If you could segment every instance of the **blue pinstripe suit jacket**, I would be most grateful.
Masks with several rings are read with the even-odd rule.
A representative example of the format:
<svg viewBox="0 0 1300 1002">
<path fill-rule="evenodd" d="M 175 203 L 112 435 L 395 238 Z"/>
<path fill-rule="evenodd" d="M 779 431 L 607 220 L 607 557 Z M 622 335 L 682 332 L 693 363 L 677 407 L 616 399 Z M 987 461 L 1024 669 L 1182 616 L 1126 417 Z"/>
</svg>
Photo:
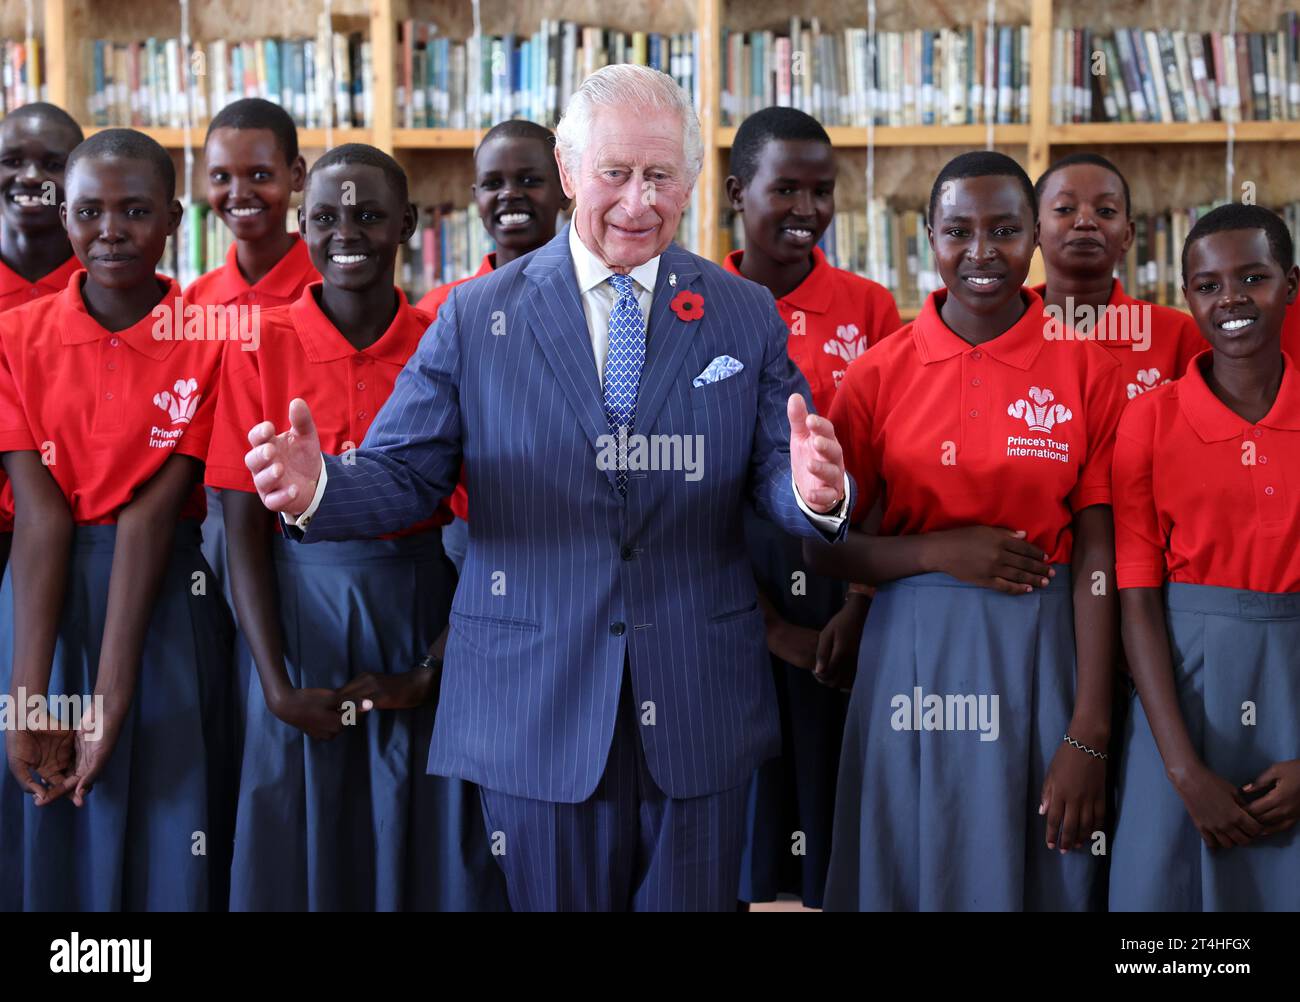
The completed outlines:
<svg viewBox="0 0 1300 1002">
<path fill-rule="evenodd" d="M 797 506 L 791 484 L 786 402 L 792 391 L 810 397 L 806 382 L 786 353 L 787 331 L 768 292 L 673 244 L 660 257 L 635 421 L 637 435 L 700 436 L 703 474 L 691 481 L 683 470 L 633 471 L 625 499 L 596 458 L 609 427 L 565 229 L 544 248 L 452 291 L 360 447 L 346 462 L 328 456 L 328 486 L 303 541 L 363 537 L 398 529 L 428 516 L 454 486 L 463 456 L 473 505 L 468 553 L 452 611 L 439 710 L 428 765 L 431 773 L 460 777 L 504 793 L 555 802 L 579 802 L 590 796 L 601 778 L 612 736 L 624 662 L 629 661 L 647 763 L 657 784 L 672 798 L 710 794 L 745 782 L 756 765 L 779 752 L 779 725 L 761 614 L 743 536 L 742 508 L 749 497 L 764 515 L 796 536 L 822 536 Z M 726 354 L 744 363 L 741 373 L 697 389 L 691 382 L 715 357 Z M 684 288 L 704 295 L 704 318 L 684 323 L 669 309 L 670 300 Z"/>
</svg>

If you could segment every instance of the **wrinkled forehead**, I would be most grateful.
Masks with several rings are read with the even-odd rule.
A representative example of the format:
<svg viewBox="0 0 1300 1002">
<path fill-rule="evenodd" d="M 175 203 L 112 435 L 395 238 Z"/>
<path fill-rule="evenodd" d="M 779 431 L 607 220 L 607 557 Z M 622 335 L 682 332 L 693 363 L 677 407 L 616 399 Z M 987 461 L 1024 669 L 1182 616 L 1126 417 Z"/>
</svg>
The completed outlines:
<svg viewBox="0 0 1300 1002">
<path fill-rule="evenodd" d="M 593 115 L 583 158 L 590 166 L 599 167 L 613 165 L 640 167 L 652 166 L 680 171 L 685 168 L 684 125 L 680 113 L 671 110 L 628 106 L 618 108 L 598 107 Z"/>
</svg>

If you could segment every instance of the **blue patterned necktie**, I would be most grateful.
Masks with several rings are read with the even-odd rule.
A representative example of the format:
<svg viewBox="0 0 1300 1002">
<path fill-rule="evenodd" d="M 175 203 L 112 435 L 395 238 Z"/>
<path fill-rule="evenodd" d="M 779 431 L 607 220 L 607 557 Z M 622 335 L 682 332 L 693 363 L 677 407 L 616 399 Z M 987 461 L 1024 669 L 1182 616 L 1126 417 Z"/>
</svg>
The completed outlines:
<svg viewBox="0 0 1300 1002">
<path fill-rule="evenodd" d="M 644 321 L 634 293 L 634 282 L 628 275 L 614 274 L 608 278 L 619 296 L 609 316 L 608 349 L 604 377 L 604 408 L 607 419 L 618 444 L 618 465 L 615 482 L 621 495 L 626 495 L 628 479 L 627 462 L 627 437 L 632 434 L 641 372 L 645 357 L 645 332 Z"/>
</svg>

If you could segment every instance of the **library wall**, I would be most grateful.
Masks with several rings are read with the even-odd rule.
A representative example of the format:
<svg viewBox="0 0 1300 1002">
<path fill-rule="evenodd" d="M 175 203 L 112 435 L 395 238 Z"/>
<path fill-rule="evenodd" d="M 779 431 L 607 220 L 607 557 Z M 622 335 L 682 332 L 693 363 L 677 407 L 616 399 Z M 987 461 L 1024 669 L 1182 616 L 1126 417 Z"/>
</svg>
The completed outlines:
<svg viewBox="0 0 1300 1002">
<path fill-rule="evenodd" d="M 1070 0 L 1054 4 L 1054 28 L 1088 28 L 1100 31 L 1108 31 L 1114 28 L 1167 28 L 1177 30 L 1214 31 L 1225 32 L 1230 30 L 1231 5 L 1227 2 L 1214 2 L 1210 0 L 1143 0 L 1137 3 L 1108 0 Z M 1236 31 L 1262 31 L 1276 29 L 1279 15 L 1298 9 L 1294 0 L 1242 0 L 1238 4 Z"/>
<path fill-rule="evenodd" d="M 778 30 L 788 27 L 791 17 L 818 17 L 822 30 L 839 30 L 847 27 L 866 28 L 867 6 L 864 0 L 794 0 L 782 3 L 756 2 L 752 0 L 724 0 L 722 7 L 722 24 L 729 29 L 739 31 Z M 882 32 L 924 28 L 930 29 L 959 27 L 987 20 L 987 0 L 912 0 L 896 3 L 878 0 L 876 27 Z M 1029 24 L 1031 0 L 999 0 L 996 6 L 998 24 Z"/>
<path fill-rule="evenodd" d="M 23 0 L 6 0 L 0 7 L 0 39 L 22 39 L 26 33 L 27 5 Z M 44 34 L 44 4 L 39 0 L 34 0 L 32 7 L 34 29 L 38 38 Z"/>
<path fill-rule="evenodd" d="M 535 31 L 543 19 L 561 19 L 623 31 L 653 31 L 668 33 L 694 30 L 697 25 L 697 0 L 481 0 L 480 21 L 484 34 L 521 34 Z M 393 15 L 396 20 L 410 18 L 436 21 L 441 35 L 461 41 L 471 36 L 474 28 L 471 3 L 449 3 L 444 0 L 393 0 Z"/>
</svg>

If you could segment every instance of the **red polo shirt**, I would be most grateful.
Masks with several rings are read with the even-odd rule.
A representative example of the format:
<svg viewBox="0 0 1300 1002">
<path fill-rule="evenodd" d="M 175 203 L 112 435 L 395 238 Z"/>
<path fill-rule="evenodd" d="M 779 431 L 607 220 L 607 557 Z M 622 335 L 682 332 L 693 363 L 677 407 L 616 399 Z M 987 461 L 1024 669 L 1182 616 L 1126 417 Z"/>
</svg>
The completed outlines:
<svg viewBox="0 0 1300 1002">
<path fill-rule="evenodd" d="M 473 279 L 489 273 L 495 269 L 496 254 L 492 252 L 485 256 L 477 272 L 473 275 L 435 288 L 425 295 L 419 302 L 416 308 L 436 320 L 438 311 L 455 287 Z M 455 516 L 468 521 L 468 501 L 464 470 L 463 466 L 459 480 L 450 501 L 450 507 Z"/>
<path fill-rule="evenodd" d="M 1295 302 L 1289 305 L 1284 315 L 1281 338 L 1283 351 L 1295 359 L 1300 359 L 1300 294 Z"/>
<path fill-rule="evenodd" d="M 81 266 L 77 258 L 73 256 L 53 271 L 33 282 L 29 282 L 0 261 L 0 314 L 49 295 L 56 294 L 66 288 L 71 277 Z M 13 494 L 5 472 L 0 468 L 0 532 L 13 532 Z"/>
<path fill-rule="evenodd" d="M 291 247 L 272 269 L 255 284 L 250 285 L 239 270 L 237 259 L 237 243 L 232 243 L 228 251 L 225 264 L 197 278 L 185 292 L 187 300 L 203 305 L 259 305 L 262 309 L 288 305 L 296 301 L 305 287 L 320 278 L 310 259 L 306 243 L 299 237 L 295 237 Z"/>
<path fill-rule="evenodd" d="M 496 252 L 491 252 L 484 257 L 478 270 L 472 275 L 434 288 L 418 301 L 415 308 L 436 319 L 438 310 L 448 297 L 454 288 L 470 280 L 491 273 L 495 268 Z"/>
<path fill-rule="evenodd" d="M 1177 309 L 1136 299 L 1126 294 L 1120 281 L 1115 280 L 1108 306 L 1109 312 L 1099 317 L 1091 339 L 1106 349 L 1121 366 L 1121 377 L 1126 399 L 1131 399 L 1182 376 L 1193 356 L 1206 349 L 1207 344 L 1190 314 Z M 1046 285 L 1037 285 L 1033 289 L 1041 298 Z"/>
<path fill-rule="evenodd" d="M 221 343 L 155 338 L 158 310 L 183 311 L 186 302 L 176 281 L 157 276 L 168 289 L 154 314 L 119 332 L 106 331 L 87 311 L 80 293 L 85 271 L 77 271 L 64 291 L 0 316 L 0 451 L 37 450 L 48 456 L 48 467 L 67 498 L 76 524 L 112 524 L 137 490 L 154 476 L 167 458 L 178 452 L 204 461 L 211 433 L 222 347 Z M 206 510 L 201 484 L 180 512 L 182 518 L 202 519 Z"/>
<path fill-rule="evenodd" d="M 59 293 L 66 288 L 72 275 L 82 267 L 76 256 L 71 256 L 61 265 L 51 272 L 33 282 L 29 282 L 0 261 L 0 314 L 43 297 Z"/>
<path fill-rule="evenodd" d="M 1026 531 L 1028 540 L 1048 553 L 1052 564 L 1070 561 L 1073 515 L 1087 506 L 1111 503 L 1110 470 L 1115 427 L 1123 404 L 1118 363 L 1094 345 L 1045 340 L 1042 300 L 1025 288 L 1026 312 L 1010 330 L 979 346 L 969 344 L 945 326 L 938 311 L 948 292 L 932 293 L 917 318 L 849 368 L 829 413 L 860 494 L 854 517 L 858 521 L 883 497 L 882 535 L 919 534 L 979 524 Z"/>
<path fill-rule="evenodd" d="M 813 247 L 813 268 L 801 284 L 775 303 L 789 330 L 788 353 L 810 385 L 815 408 L 820 415 L 829 413 L 834 395 L 850 363 L 902 325 L 893 296 L 883 286 L 850 272 L 830 266 L 820 248 Z M 744 252 L 737 249 L 724 258 L 723 267 L 733 274 L 743 277 L 740 270 Z"/>
<path fill-rule="evenodd" d="M 1166 580 L 1275 593 L 1300 591 L 1300 373 L 1288 354 L 1278 395 L 1270 412 L 1256 424 L 1250 424 L 1222 403 L 1209 388 L 1200 366 L 1212 357 L 1209 350 L 1198 356 L 1184 378 L 1127 407 L 1118 429 L 1114 459 L 1117 583 L 1120 588 L 1160 587 Z"/>
<path fill-rule="evenodd" d="M 301 396 L 310 406 L 324 452 L 337 455 L 360 445 L 378 412 L 390 395 L 396 379 L 430 324 L 428 316 L 411 307 L 399 289 L 400 305 L 391 325 L 373 345 L 358 351 L 323 313 L 314 295 L 321 282 L 308 286 L 293 305 L 261 314 L 260 348 L 246 352 L 237 341 L 227 346 L 206 482 L 215 488 L 253 492 L 255 488 L 245 461 L 249 429 L 267 419 L 282 427 L 287 421 L 290 400 Z M 451 520 L 445 506 L 433 517 L 396 535 L 407 535 Z"/>
</svg>

